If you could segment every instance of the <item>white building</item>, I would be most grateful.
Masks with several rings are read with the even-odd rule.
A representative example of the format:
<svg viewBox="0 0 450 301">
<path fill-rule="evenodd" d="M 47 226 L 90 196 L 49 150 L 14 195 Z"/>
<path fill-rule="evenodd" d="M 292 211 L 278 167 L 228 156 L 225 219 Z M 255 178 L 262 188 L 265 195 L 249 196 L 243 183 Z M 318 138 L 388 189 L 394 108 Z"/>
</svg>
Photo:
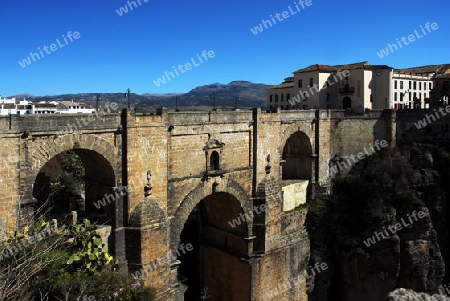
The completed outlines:
<svg viewBox="0 0 450 301">
<path fill-rule="evenodd" d="M 432 99 L 433 90 L 438 99 L 434 100 L 439 102 L 445 95 L 441 93 L 441 80 L 446 74 L 450 74 L 450 64 L 442 64 L 440 65 L 430 65 L 394 70 L 394 96 L 393 94 L 394 104 L 397 104 L 396 108 L 401 109 L 408 109 L 431 108 L 430 104 L 433 100 Z"/>
<path fill-rule="evenodd" d="M 2 98 L 0 95 L 0 115 L 26 114 L 33 114 L 33 107 L 31 102 L 24 99 L 25 100 L 18 100 L 14 97 L 7 99 L 9 98 Z"/>
<path fill-rule="evenodd" d="M 70 101 L 64 101 L 60 103 L 55 101 L 47 102 L 43 101 L 35 103 L 24 99 L 22 100 L 18 100 L 14 97 L 10 98 L 2 98 L 0 95 L 0 115 L 30 114 L 65 114 L 88 113 L 88 114 L 95 113 L 95 109 L 87 104 Z"/>
<path fill-rule="evenodd" d="M 55 114 L 59 113 L 58 107 L 59 103 L 57 102 L 49 102 L 41 101 L 43 102 L 34 103 L 33 106 L 33 114 Z"/>
<path fill-rule="evenodd" d="M 73 100 L 69 101 L 61 101 L 60 106 L 59 113 L 64 114 L 85 113 L 95 113 L 95 109 L 90 106 L 90 105 L 83 103 L 74 102 Z"/>
<path fill-rule="evenodd" d="M 430 91 L 433 89 L 433 85 L 432 76 L 424 76 L 398 73 L 395 69 L 393 78 L 394 84 L 393 96 L 392 97 L 394 101 L 394 109 L 412 109 L 429 108 L 428 99 L 430 95 Z"/>
</svg>

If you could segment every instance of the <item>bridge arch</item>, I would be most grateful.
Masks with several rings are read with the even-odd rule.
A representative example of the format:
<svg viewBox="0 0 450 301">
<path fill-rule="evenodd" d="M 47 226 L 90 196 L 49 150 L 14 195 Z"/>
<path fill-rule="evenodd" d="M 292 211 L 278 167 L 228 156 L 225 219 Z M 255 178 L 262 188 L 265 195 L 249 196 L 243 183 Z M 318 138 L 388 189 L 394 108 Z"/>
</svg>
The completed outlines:
<svg viewBox="0 0 450 301">
<path fill-rule="evenodd" d="M 74 134 L 70 135 L 59 136 L 55 138 L 49 138 L 36 141 L 31 144 L 41 144 L 36 146 L 32 145 L 31 163 L 32 171 L 31 169 L 30 179 L 35 179 L 42 167 L 52 158 L 61 153 L 74 149 L 85 149 L 93 151 L 99 154 L 107 160 L 115 170 L 117 165 L 117 151 L 115 147 L 108 142 L 101 138 L 93 135 L 85 134 Z M 116 169 L 116 175 L 119 174 Z"/>
<path fill-rule="evenodd" d="M 205 184 L 200 184 L 186 195 L 173 216 L 171 227 L 171 235 L 170 246 L 172 250 L 176 249 L 180 243 L 180 236 L 184 226 L 190 214 L 199 203 L 212 193 Z M 232 180 L 228 180 L 225 189 L 218 188 L 216 192 L 225 192 L 235 197 L 240 204 L 242 211 L 248 212 L 251 208 L 250 200 L 244 189 L 239 184 Z M 247 224 L 247 232 L 251 233 L 252 226 L 250 220 Z"/>
<path fill-rule="evenodd" d="M 192 245 L 191 251 L 179 256 L 180 264 L 177 270 L 180 280 L 186 285 L 185 300 L 200 300 L 201 295 L 206 293 L 213 300 L 250 300 L 251 274 L 252 269 L 248 260 L 241 260 L 249 257 L 249 246 L 247 238 L 252 224 L 249 212 L 249 199 L 242 188 L 235 181 L 227 180 L 225 185 L 217 184 L 217 189 L 208 190 L 208 185 L 199 185 L 186 196 L 172 219 L 171 233 L 171 250 L 181 249 L 181 246 Z M 240 279 L 228 276 L 234 273 L 238 274 Z M 238 218 L 240 223 L 234 223 Z"/>
<path fill-rule="evenodd" d="M 119 191 L 114 189 L 119 185 L 121 178 L 121 170 L 116 148 L 105 140 L 97 136 L 84 134 L 73 134 L 64 136 L 36 137 L 25 141 L 26 156 L 24 162 L 29 163 L 20 165 L 26 177 L 20 179 L 20 188 L 23 192 L 25 201 L 21 203 L 21 217 L 23 224 L 28 215 L 31 218 L 36 215 L 38 208 L 45 204 L 50 194 L 50 180 L 62 173 L 61 164 L 66 157 L 68 151 L 73 151 L 80 159 L 85 169 L 86 173 L 83 179 L 83 189 L 79 190 L 80 194 L 74 194 L 65 202 L 61 202 L 55 206 L 47 207 L 54 209 L 48 213 L 48 217 L 55 218 L 62 218 L 67 212 L 77 211 L 79 218 L 88 218 L 100 224 L 104 224 L 104 233 L 109 232 L 108 247 L 111 253 L 115 254 L 114 227 L 116 216 L 117 206 L 121 206 L 117 200 L 128 192 L 123 188 Z"/>
<path fill-rule="evenodd" d="M 310 157 L 313 153 L 314 147 L 313 139 L 308 136 L 307 132 L 312 132 L 310 131 L 302 130 L 301 126 L 296 125 L 288 128 L 283 134 L 279 148 L 280 160 L 282 166 L 281 175 L 283 180 L 296 179 L 301 179 L 310 180 L 313 173 L 312 167 L 313 169 L 312 161 Z"/>
</svg>

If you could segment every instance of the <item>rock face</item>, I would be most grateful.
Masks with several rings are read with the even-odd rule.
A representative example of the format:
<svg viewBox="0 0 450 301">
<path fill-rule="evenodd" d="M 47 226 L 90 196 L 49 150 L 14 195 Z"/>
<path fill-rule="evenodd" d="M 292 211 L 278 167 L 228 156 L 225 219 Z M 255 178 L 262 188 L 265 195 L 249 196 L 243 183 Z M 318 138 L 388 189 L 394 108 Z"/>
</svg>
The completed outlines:
<svg viewBox="0 0 450 301">
<path fill-rule="evenodd" d="M 398 286 L 408 287 L 420 291 L 436 292 L 443 278 L 445 265 L 441 255 L 440 250 L 427 208 L 422 208 L 425 215 L 422 219 L 412 220 L 401 218 L 396 218 L 394 224 L 403 224 L 402 229 L 394 234 L 388 230 L 375 232 L 374 237 L 377 242 L 366 247 L 367 240 L 361 244 L 356 237 L 350 238 L 346 241 L 341 243 L 340 248 L 337 252 L 340 294 L 341 300 L 379 301 L 384 300 L 387 294 Z"/>
<path fill-rule="evenodd" d="M 418 293 L 411 290 L 406 289 L 402 288 L 398 288 L 400 289 L 397 289 L 393 292 L 389 293 L 387 300 L 388 301 L 420 301 L 424 300 L 443 301 L 450 301 L 450 297 L 444 296 L 446 295 L 440 294 L 430 295 L 426 293 Z"/>
<path fill-rule="evenodd" d="M 382 173 L 388 164 L 393 168 L 380 178 L 388 176 L 391 186 L 387 189 L 384 183 L 379 186 L 386 190 L 382 193 L 370 195 L 362 188 L 354 194 L 331 196 L 323 208 L 327 208 L 325 213 L 321 212 L 321 218 L 314 216 L 308 216 L 307 223 L 311 230 L 311 259 L 327 262 L 330 267 L 329 273 L 317 275 L 313 285 L 314 289 L 310 294 L 309 301 L 385 301 L 388 295 L 391 300 L 448 300 L 444 299 L 419 299 L 424 293 L 414 293 L 414 291 L 434 294 L 438 293 L 443 284 L 448 283 L 445 277 L 445 260 L 448 237 L 447 187 L 441 186 L 442 180 L 447 177 L 444 173 L 436 163 L 443 164 L 443 160 L 437 160 L 428 153 L 417 160 L 409 153 L 404 157 L 390 157 L 386 166 L 379 160 L 375 162 L 374 174 Z M 361 166 L 361 174 L 357 173 L 355 184 L 367 183 Z M 398 202 L 396 190 L 409 191 Z M 365 204 L 358 207 L 358 201 Z M 343 184 L 353 184 L 352 180 Z M 349 191 L 359 188 L 349 187 Z M 389 199 L 390 193 L 396 197 Z M 408 207 L 409 203 L 414 203 L 413 207 Z M 359 193 L 360 198 L 354 197 Z M 309 211 L 314 214 L 315 209 Z"/>
</svg>

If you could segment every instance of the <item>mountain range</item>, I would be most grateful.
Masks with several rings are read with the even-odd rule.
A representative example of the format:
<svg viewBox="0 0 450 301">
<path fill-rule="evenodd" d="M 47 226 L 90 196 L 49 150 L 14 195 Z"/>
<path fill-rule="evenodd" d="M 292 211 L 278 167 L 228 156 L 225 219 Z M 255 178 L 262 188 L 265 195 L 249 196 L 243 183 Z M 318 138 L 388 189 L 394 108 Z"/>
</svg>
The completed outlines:
<svg viewBox="0 0 450 301">
<path fill-rule="evenodd" d="M 158 94 L 146 93 L 141 95 L 130 92 L 130 103 L 132 108 L 142 108 L 161 107 L 174 108 L 176 95 L 181 97 L 177 104 L 180 109 L 193 109 L 206 106 L 208 107 L 214 105 L 210 95 L 215 92 L 215 100 L 217 108 L 234 108 L 236 97 L 240 97 L 237 106 L 240 108 L 247 108 L 264 106 L 267 93 L 266 91 L 271 85 L 253 83 L 248 81 L 234 81 L 227 84 L 216 83 L 197 87 L 187 93 L 181 94 L 168 93 L 166 94 Z M 19 99 L 25 98 L 34 102 L 72 100 L 75 102 L 83 102 L 95 107 L 96 103 L 97 93 L 78 93 L 74 94 L 67 94 L 47 96 L 35 96 L 31 94 L 15 95 Z M 127 107 L 127 99 L 124 92 L 118 93 L 99 93 L 100 97 L 99 107 L 106 102 L 115 102 L 121 107 Z"/>
</svg>

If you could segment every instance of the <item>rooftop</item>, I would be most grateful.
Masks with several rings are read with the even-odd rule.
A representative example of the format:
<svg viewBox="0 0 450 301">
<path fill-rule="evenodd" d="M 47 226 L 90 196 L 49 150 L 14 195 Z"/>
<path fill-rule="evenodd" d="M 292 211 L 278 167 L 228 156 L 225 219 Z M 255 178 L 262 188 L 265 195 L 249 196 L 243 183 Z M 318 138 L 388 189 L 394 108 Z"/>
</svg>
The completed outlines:
<svg viewBox="0 0 450 301">
<path fill-rule="evenodd" d="M 449 74 L 450 72 L 450 64 L 441 64 L 439 65 L 430 65 L 415 67 L 409 68 L 397 69 L 393 70 L 397 73 L 402 74 L 418 75 L 421 74 L 429 74 L 434 75 Z"/>
<path fill-rule="evenodd" d="M 296 71 L 293 73 L 301 73 L 317 71 L 320 72 L 326 72 L 328 73 L 340 70 L 345 70 L 364 69 L 368 70 L 381 69 L 393 69 L 393 68 L 386 65 L 372 65 L 367 61 L 363 61 L 365 62 L 359 62 L 350 64 L 342 65 L 328 65 L 316 64 Z"/>
</svg>

